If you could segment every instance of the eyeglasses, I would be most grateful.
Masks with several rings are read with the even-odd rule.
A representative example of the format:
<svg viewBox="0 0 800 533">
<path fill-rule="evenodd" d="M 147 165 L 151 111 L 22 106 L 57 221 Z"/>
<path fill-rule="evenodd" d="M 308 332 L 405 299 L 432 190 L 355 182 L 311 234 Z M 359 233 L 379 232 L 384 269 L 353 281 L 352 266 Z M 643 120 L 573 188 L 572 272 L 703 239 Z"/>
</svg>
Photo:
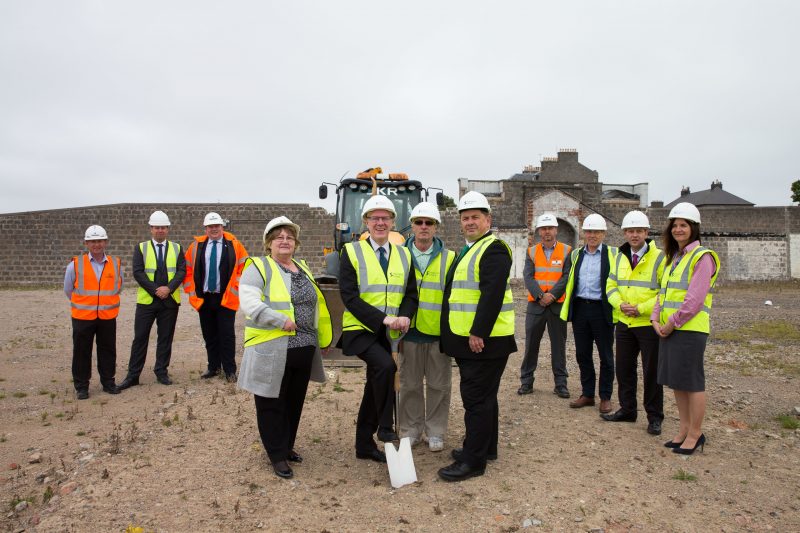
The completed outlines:
<svg viewBox="0 0 800 533">
<path fill-rule="evenodd" d="M 375 223 L 382 222 L 386 223 L 392 220 L 391 217 L 378 217 L 370 216 L 372 217 L 367 217 L 367 221 L 368 220 Z"/>
<path fill-rule="evenodd" d="M 414 224 L 419 226 L 423 225 L 428 226 L 432 226 L 436 225 L 436 221 L 430 220 L 414 219 Z"/>
<path fill-rule="evenodd" d="M 288 235 L 278 235 L 280 236 L 276 236 L 273 240 L 278 241 L 283 241 L 292 242 L 296 240 L 294 236 Z"/>
</svg>

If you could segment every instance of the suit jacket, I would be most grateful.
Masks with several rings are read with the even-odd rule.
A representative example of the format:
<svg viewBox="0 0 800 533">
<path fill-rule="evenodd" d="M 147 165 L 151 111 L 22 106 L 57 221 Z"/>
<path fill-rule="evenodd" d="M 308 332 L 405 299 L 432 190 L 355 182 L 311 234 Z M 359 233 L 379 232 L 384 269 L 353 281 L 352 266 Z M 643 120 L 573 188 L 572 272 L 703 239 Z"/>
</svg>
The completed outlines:
<svg viewBox="0 0 800 533">
<path fill-rule="evenodd" d="M 168 286 L 171 293 L 180 287 L 184 280 L 186 272 L 186 262 L 183 250 L 179 243 L 178 246 L 179 253 L 176 261 L 176 270 L 175 275 L 171 281 L 167 282 L 168 277 L 165 266 L 168 255 L 171 252 L 170 241 L 166 240 L 164 250 L 164 261 L 158 268 L 154 277 L 154 281 L 151 281 L 144 270 L 144 261 L 142 252 L 138 243 L 134 248 L 132 263 L 132 271 L 134 278 L 143 289 L 154 298 L 153 304 L 162 303 L 168 307 L 176 307 L 179 305 L 171 296 L 163 300 L 155 296 L 155 292 L 158 287 L 164 285 Z M 146 245 L 151 247 L 151 252 L 157 258 L 157 253 L 152 240 L 148 240 Z"/>
<path fill-rule="evenodd" d="M 345 355 L 358 355 L 362 353 L 373 343 L 379 342 L 389 351 L 390 345 L 386 337 L 386 326 L 382 323 L 387 315 L 381 311 L 360 298 L 356 272 L 349 258 L 345 247 L 341 254 L 339 279 L 340 291 L 343 302 L 346 307 L 358 320 L 372 331 L 361 330 L 351 331 L 344 331 L 340 340 L 342 350 Z M 404 295 L 399 309 L 398 316 L 411 318 L 416 311 L 418 304 L 418 297 L 416 280 L 414 268 L 411 266 Z"/>
<path fill-rule="evenodd" d="M 221 255 L 219 268 L 220 278 L 220 294 L 224 293 L 231 279 L 232 272 L 235 272 L 237 259 L 235 250 L 231 241 L 223 236 Z M 195 290 L 199 296 L 204 292 L 204 283 L 206 268 L 205 252 L 209 239 L 198 242 L 198 248 L 193 273 Z"/>
<path fill-rule="evenodd" d="M 527 253 L 523 273 L 523 277 L 527 291 L 538 300 L 544 293 L 537 282 L 534 278 L 535 270 L 535 265 Z M 558 300 L 564 294 L 569 276 L 569 272 L 571 264 L 570 254 L 568 253 L 562 266 L 562 273 L 561 278 L 557 281 L 549 292 Z M 535 301 L 528 304 L 527 308 L 527 312 L 535 315 L 540 315 L 548 310 L 558 316 L 560 314 L 563 303 L 555 302 L 544 308 Z M 537 243 L 537 246 L 542 243 Z"/>
<path fill-rule="evenodd" d="M 610 271 L 610 264 L 608 256 L 608 247 L 603 243 L 601 253 L 601 264 L 600 283 L 602 295 L 602 306 L 605 318 L 608 324 L 613 326 L 614 322 L 613 317 L 613 308 L 608 299 L 606 292 L 606 284 Z M 581 264 L 585 255 L 585 246 L 581 246 L 578 251 L 578 258 L 572 273 L 574 277 L 573 289 L 570 298 L 570 302 L 567 321 L 572 321 L 575 309 L 574 300 L 578 290 L 578 284 Z"/>
<path fill-rule="evenodd" d="M 455 268 L 460 258 L 454 261 L 447 275 L 442 304 L 440 350 L 451 357 L 470 359 L 487 359 L 505 357 L 517 350 L 514 335 L 494 337 L 489 336 L 501 309 L 512 263 L 512 259 L 505 245 L 500 242 L 494 241 L 487 247 L 479 262 L 479 288 L 481 293 L 470 333 L 484 340 L 484 350 L 480 353 L 473 353 L 469 347 L 469 337 L 456 335 L 451 331 L 449 323 L 449 301 Z M 477 240 L 476 243 L 492 234 L 489 232 Z"/>
</svg>

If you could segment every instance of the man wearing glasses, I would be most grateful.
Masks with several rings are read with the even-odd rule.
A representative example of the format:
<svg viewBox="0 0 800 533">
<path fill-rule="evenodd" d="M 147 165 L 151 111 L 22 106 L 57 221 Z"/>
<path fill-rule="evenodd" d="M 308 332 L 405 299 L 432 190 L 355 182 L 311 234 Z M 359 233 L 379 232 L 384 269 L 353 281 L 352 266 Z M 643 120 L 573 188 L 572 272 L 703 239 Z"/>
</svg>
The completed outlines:
<svg viewBox="0 0 800 533">
<path fill-rule="evenodd" d="M 398 412 L 400 437 L 410 437 L 413 446 L 423 439 L 427 440 L 430 450 L 436 452 L 443 450 L 448 421 L 451 392 L 451 359 L 441 352 L 439 344 L 441 307 L 446 274 L 455 257 L 453 252 L 445 248 L 441 239 L 435 236 L 441 220 L 437 205 L 427 202 L 422 202 L 413 208 L 410 218 L 413 234 L 406 243 L 406 247 L 410 250 L 418 287 L 419 306 L 404 341 L 404 348 L 400 355 L 400 398 Z"/>
<path fill-rule="evenodd" d="M 362 210 L 362 218 L 369 231 L 368 238 L 343 246 L 340 262 L 340 292 L 346 309 L 343 315 L 341 344 L 344 355 L 357 356 L 367 364 L 366 381 L 356 424 L 356 457 L 386 463 L 385 454 L 378 449 L 372 435 L 376 433 L 379 441 L 386 442 L 397 440 L 392 418 L 394 403 L 394 378 L 397 368 L 391 356 L 391 347 L 387 338 L 387 329 L 403 333 L 409 330 L 410 320 L 417 308 L 417 290 L 414 270 L 411 266 L 411 254 L 407 248 L 390 243 L 388 238 L 397 214 L 392 202 L 384 196 L 377 195 L 367 200 Z"/>
</svg>

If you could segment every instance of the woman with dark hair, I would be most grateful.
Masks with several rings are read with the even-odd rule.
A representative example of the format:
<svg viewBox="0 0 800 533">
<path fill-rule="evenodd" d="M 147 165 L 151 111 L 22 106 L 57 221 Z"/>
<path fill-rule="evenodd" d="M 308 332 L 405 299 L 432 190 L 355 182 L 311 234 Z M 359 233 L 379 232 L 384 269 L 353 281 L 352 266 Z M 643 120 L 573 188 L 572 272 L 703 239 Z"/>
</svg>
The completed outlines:
<svg viewBox="0 0 800 533">
<path fill-rule="evenodd" d="M 661 289 L 651 317 L 651 322 L 660 339 L 657 383 L 673 389 L 679 415 L 679 429 L 677 435 L 663 445 L 676 453 L 690 456 L 697 448 L 703 449 L 706 439 L 701 429 L 706 407 L 705 382 L 703 362 L 705 348 L 710 329 L 710 313 L 712 305 L 712 290 L 719 272 L 720 263 L 717 253 L 700 245 L 700 212 L 693 204 L 683 202 L 676 205 L 669 213 L 669 222 L 663 233 L 664 252 L 668 261 L 662 278 Z"/>
<path fill-rule="evenodd" d="M 299 246 L 299 226 L 284 216 L 269 221 L 263 235 L 265 256 L 248 258 L 240 283 L 241 308 L 246 315 L 244 335 L 244 353 L 238 383 L 239 387 L 254 394 L 259 433 L 276 475 L 283 478 L 292 478 L 293 471 L 286 461 L 301 463 L 303 458 L 293 449 L 309 381 L 325 382 L 321 353 L 331 344 L 332 334 L 330 316 L 322 293 L 305 261 L 295 259 L 294 254 Z"/>
</svg>

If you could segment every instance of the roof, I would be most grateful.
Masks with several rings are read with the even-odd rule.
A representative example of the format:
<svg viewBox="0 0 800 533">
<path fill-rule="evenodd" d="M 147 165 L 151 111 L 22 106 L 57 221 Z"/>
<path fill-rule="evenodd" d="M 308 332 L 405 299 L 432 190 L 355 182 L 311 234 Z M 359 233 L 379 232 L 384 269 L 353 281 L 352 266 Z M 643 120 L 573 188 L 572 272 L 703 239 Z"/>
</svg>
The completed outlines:
<svg viewBox="0 0 800 533">
<path fill-rule="evenodd" d="M 755 204 L 728 192 L 723 190 L 721 182 L 717 180 L 711 183 L 711 189 L 691 193 L 687 187 L 683 189 L 680 197 L 665 205 L 664 208 L 671 208 L 681 202 L 688 202 L 693 204 L 698 207 L 709 206 L 754 206 Z"/>
</svg>

